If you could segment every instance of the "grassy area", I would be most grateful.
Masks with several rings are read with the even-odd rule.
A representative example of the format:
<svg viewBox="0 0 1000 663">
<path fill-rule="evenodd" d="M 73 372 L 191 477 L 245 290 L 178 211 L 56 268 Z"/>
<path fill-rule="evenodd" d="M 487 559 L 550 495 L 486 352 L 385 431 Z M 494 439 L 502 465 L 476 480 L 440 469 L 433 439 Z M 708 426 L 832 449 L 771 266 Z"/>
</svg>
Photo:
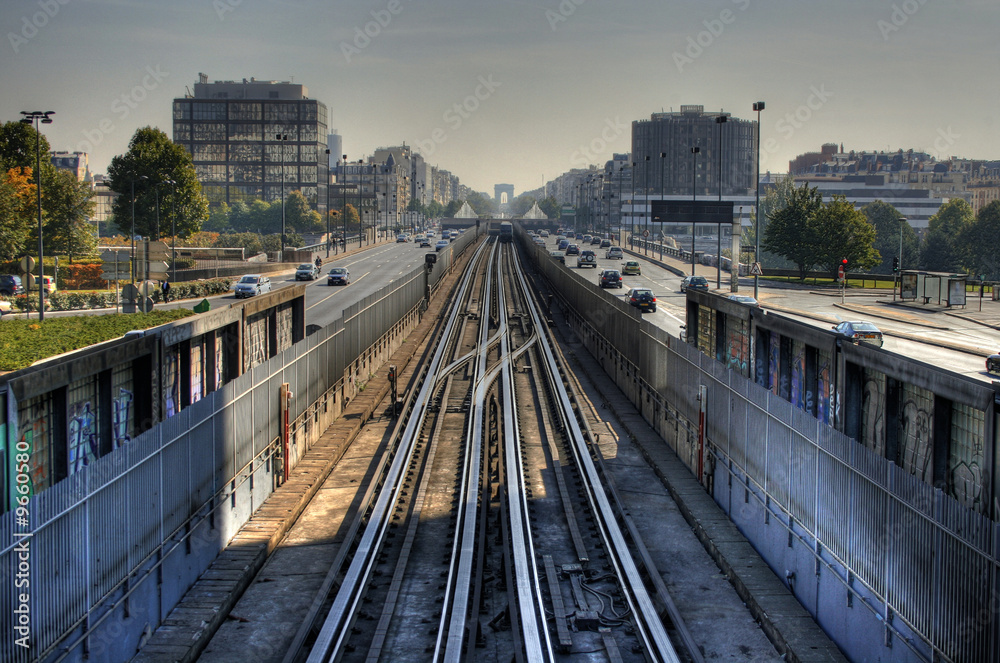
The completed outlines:
<svg viewBox="0 0 1000 663">
<path fill-rule="evenodd" d="M 49 318 L 41 322 L 37 320 L 4 319 L 0 324 L 0 371 L 12 371 L 26 367 L 39 360 L 120 337 L 129 331 L 146 329 L 195 314 L 189 308 L 176 310 L 154 311 L 148 314 L 114 314 Z"/>
<path fill-rule="evenodd" d="M 892 290 L 895 286 L 893 280 L 882 275 L 866 275 L 862 276 L 851 276 L 847 283 L 847 288 L 868 288 Z M 802 280 L 793 276 L 762 276 L 760 280 L 815 286 L 830 286 L 839 285 L 835 278 L 812 277 Z"/>
</svg>

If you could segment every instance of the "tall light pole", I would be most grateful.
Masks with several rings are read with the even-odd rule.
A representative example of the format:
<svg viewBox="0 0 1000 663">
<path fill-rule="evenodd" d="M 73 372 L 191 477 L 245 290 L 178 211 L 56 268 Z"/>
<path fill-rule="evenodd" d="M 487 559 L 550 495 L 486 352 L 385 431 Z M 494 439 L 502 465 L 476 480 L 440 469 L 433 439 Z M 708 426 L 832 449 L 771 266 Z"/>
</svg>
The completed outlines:
<svg viewBox="0 0 1000 663">
<path fill-rule="evenodd" d="M 326 244 L 326 256 L 328 260 L 330 256 L 331 225 L 330 208 L 330 175 L 329 160 L 330 150 L 326 148 L 325 153 L 327 156 L 326 196 L 327 199 L 326 212 L 327 239 Z"/>
<path fill-rule="evenodd" d="M 43 259 L 43 230 L 41 196 L 41 189 L 40 148 L 41 136 L 38 126 L 39 122 L 43 124 L 50 124 L 54 121 L 49 116 L 54 115 L 54 111 L 38 111 L 26 112 L 22 111 L 22 123 L 29 125 L 33 124 L 36 131 L 36 186 L 38 217 L 38 250 L 39 256 L 38 263 L 39 275 L 38 279 L 39 291 L 39 321 L 44 321 L 44 295 L 45 291 Z"/>
<path fill-rule="evenodd" d="M 176 282 L 176 209 L 175 205 L 176 193 L 176 186 L 177 182 L 172 180 L 167 180 L 163 183 L 171 185 L 171 232 L 172 236 L 171 251 L 171 280 Z"/>
<path fill-rule="evenodd" d="M 903 234 L 904 226 L 908 223 L 908 219 L 905 217 L 899 217 L 900 233 L 898 265 L 898 270 L 894 273 L 894 281 L 893 302 L 896 298 L 896 283 L 897 275 L 901 283 L 902 260 L 903 238 Z"/>
<path fill-rule="evenodd" d="M 759 174 L 760 166 L 760 112 L 765 109 L 765 101 L 753 102 L 753 111 L 757 112 L 756 141 L 756 166 L 755 185 L 756 195 L 754 225 L 755 235 L 755 242 L 754 263 L 760 263 L 760 224 L 759 220 L 760 214 L 759 204 L 760 194 Z M 759 275 L 754 274 L 754 298 L 759 300 Z"/>
<path fill-rule="evenodd" d="M 696 159 L 697 155 L 700 151 L 700 147 L 696 146 L 690 148 L 692 156 L 692 203 L 696 202 Z M 692 226 L 691 231 L 692 235 L 691 250 L 691 274 L 695 276 L 695 267 L 696 263 L 695 254 L 695 240 L 696 226 L 694 204 L 692 207 Z"/>
<path fill-rule="evenodd" d="M 346 172 L 345 173 L 344 181 L 340 183 L 342 188 L 342 208 L 341 212 L 343 227 L 343 248 L 346 253 L 347 225 L 346 202 Z M 347 163 L 347 155 L 343 154 L 341 163 L 343 164 L 346 171 Z M 360 180 L 360 173 L 359 175 L 359 182 Z"/>
<path fill-rule="evenodd" d="M 286 227 L 285 222 L 284 193 L 284 152 L 285 144 L 288 140 L 288 134 L 276 134 L 276 140 L 278 143 L 280 158 L 281 184 L 280 196 L 281 206 L 281 248 L 279 256 L 279 262 L 284 262 L 285 238 Z"/>
<path fill-rule="evenodd" d="M 719 190 L 718 201 L 722 201 L 723 154 L 723 136 L 722 127 L 727 121 L 727 115 L 721 115 L 714 118 L 719 128 L 718 137 L 719 137 L 717 149 L 718 149 L 719 175 Z M 721 288 L 721 221 L 717 226 L 717 252 L 716 256 L 717 268 L 717 288 Z"/>
</svg>

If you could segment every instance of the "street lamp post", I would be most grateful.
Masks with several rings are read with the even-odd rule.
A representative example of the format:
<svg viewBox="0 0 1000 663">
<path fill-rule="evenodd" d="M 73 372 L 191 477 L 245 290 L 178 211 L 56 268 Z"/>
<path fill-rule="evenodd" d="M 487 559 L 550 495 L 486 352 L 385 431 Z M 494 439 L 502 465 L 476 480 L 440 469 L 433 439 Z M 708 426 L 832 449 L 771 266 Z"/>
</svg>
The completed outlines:
<svg viewBox="0 0 1000 663">
<path fill-rule="evenodd" d="M 331 228 L 330 205 L 330 175 L 329 160 L 330 150 L 326 148 L 325 153 L 327 156 L 327 168 L 326 185 L 327 203 L 325 212 L 326 216 L 327 237 L 326 244 L 326 256 L 328 260 L 330 256 Z"/>
<path fill-rule="evenodd" d="M 22 123 L 29 125 L 33 124 L 36 131 L 36 186 L 38 217 L 38 249 L 39 257 L 38 261 L 39 277 L 39 321 L 44 321 L 44 291 L 45 293 L 43 258 L 43 230 L 41 196 L 41 189 L 40 148 L 41 136 L 38 126 L 39 122 L 43 124 L 49 124 L 53 122 L 50 116 L 55 114 L 54 111 L 38 111 L 26 112 L 22 111 Z"/>
<path fill-rule="evenodd" d="M 718 154 L 719 170 L 719 190 L 718 201 L 722 201 L 723 156 L 723 136 L 722 127 L 727 121 L 727 115 L 721 115 L 714 118 L 719 128 Z M 717 268 L 717 288 L 721 288 L 721 221 L 717 225 L 717 252 L 716 256 Z"/>
<path fill-rule="evenodd" d="M 284 195 L 284 181 L 285 177 L 284 170 L 284 150 L 285 144 L 288 140 L 288 134 L 276 134 L 276 141 L 278 141 L 278 145 L 280 157 L 281 185 L 280 195 L 281 207 L 281 248 L 279 256 L 279 262 L 284 262 L 285 238 L 286 227 L 285 222 Z"/>
<path fill-rule="evenodd" d="M 904 225 L 908 223 L 908 219 L 905 217 L 899 217 L 900 233 L 899 250 L 898 265 L 897 263 L 898 268 L 894 275 L 893 301 L 896 301 L 896 292 L 897 288 L 896 284 L 898 276 L 901 284 L 902 259 L 903 237 L 903 233 Z"/>
<path fill-rule="evenodd" d="M 753 103 L 752 109 L 757 113 L 756 140 L 756 163 L 755 186 L 756 195 L 754 223 L 755 246 L 754 259 L 755 264 L 760 262 L 760 211 L 759 207 L 760 191 L 759 177 L 760 163 L 760 112 L 765 109 L 765 101 L 759 101 Z M 759 300 L 759 275 L 754 273 L 754 298 Z"/>
<path fill-rule="evenodd" d="M 343 227 L 343 248 L 346 253 L 347 225 L 346 202 L 346 172 L 345 174 L 344 181 L 340 183 L 342 190 L 342 208 L 341 212 Z M 346 171 L 347 161 L 347 155 L 343 154 L 341 163 L 344 165 Z"/>
<path fill-rule="evenodd" d="M 177 182 L 172 180 L 167 180 L 163 183 L 171 185 L 171 232 L 172 236 L 171 251 L 171 280 L 176 282 L 176 207 L 175 203 L 176 195 L 176 186 Z"/>
<path fill-rule="evenodd" d="M 692 154 L 692 203 L 696 202 L 696 159 L 697 155 L 700 151 L 700 147 L 697 146 L 689 148 Z M 695 239 L 696 227 L 694 205 L 692 207 L 692 226 L 691 231 L 692 235 L 691 250 L 691 271 L 692 277 L 695 273 L 695 267 L 696 263 L 695 252 Z"/>
</svg>

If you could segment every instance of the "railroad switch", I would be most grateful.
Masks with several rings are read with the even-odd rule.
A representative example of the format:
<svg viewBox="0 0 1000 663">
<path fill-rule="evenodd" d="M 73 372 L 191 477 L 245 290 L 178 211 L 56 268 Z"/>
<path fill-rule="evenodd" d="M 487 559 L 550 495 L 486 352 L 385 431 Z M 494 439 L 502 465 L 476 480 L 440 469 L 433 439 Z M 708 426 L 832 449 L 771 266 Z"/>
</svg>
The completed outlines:
<svg viewBox="0 0 1000 663">
<path fill-rule="evenodd" d="M 573 620 L 574 625 L 577 630 L 597 631 L 600 627 L 600 616 L 597 611 L 589 610 L 577 610 L 574 615 Z"/>
</svg>

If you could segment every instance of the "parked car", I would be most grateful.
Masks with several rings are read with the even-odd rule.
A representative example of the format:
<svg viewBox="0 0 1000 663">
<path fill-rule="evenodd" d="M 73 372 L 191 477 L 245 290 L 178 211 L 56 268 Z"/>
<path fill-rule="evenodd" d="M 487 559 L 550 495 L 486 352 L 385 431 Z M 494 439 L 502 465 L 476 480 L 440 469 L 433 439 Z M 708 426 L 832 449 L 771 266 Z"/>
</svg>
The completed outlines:
<svg viewBox="0 0 1000 663">
<path fill-rule="evenodd" d="M 651 290 L 647 288 L 633 288 L 626 292 L 626 298 L 630 305 L 637 307 L 642 312 L 656 312 L 656 299 Z"/>
<path fill-rule="evenodd" d="M 624 275 L 641 275 L 641 267 L 638 261 L 631 260 L 625 262 L 622 267 L 620 272 Z"/>
<path fill-rule="evenodd" d="M 596 256 L 592 250 L 584 250 L 578 255 L 577 262 L 577 268 L 588 267 L 597 268 L 597 261 Z"/>
<path fill-rule="evenodd" d="M 303 280 L 314 280 L 318 278 L 320 274 L 320 267 L 313 263 L 302 263 L 296 268 L 295 279 L 296 281 Z"/>
<path fill-rule="evenodd" d="M 347 285 L 350 281 L 350 277 L 348 269 L 344 267 L 334 267 L 328 272 L 327 286 L 342 285 Z"/>
<path fill-rule="evenodd" d="M 599 279 L 599 285 L 603 288 L 622 288 L 623 286 L 621 275 L 619 271 L 615 269 L 605 269 L 600 272 Z"/>
<path fill-rule="evenodd" d="M 707 279 L 702 276 L 687 276 L 682 279 L 680 287 L 680 292 L 685 293 L 688 289 L 695 290 L 702 290 L 706 291 L 709 289 Z"/>
<path fill-rule="evenodd" d="M 258 274 L 249 274 L 244 276 L 235 284 L 235 294 L 236 298 L 242 298 L 249 297 L 265 293 L 271 291 L 271 283 L 268 277 Z"/>
<path fill-rule="evenodd" d="M 21 294 L 25 292 L 20 276 L 7 274 L 2 274 L 0 277 L 0 295 L 11 296 Z"/>
<path fill-rule="evenodd" d="M 754 297 L 747 295 L 732 294 L 728 296 L 728 299 L 739 303 L 753 307 L 759 307 L 759 303 Z"/>
<path fill-rule="evenodd" d="M 1000 353 L 990 355 L 986 360 L 986 369 L 988 373 L 996 374 L 1000 375 Z"/>
<path fill-rule="evenodd" d="M 549 255 L 555 260 L 564 264 L 565 264 L 565 252 L 560 250 L 554 250 L 556 251 L 551 251 Z"/>
<path fill-rule="evenodd" d="M 832 327 L 836 334 L 857 345 L 863 342 L 882 347 L 883 345 L 883 334 L 875 325 L 869 322 L 861 321 L 846 321 Z"/>
<path fill-rule="evenodd" d="M 580 250 L 578 244 L 568 244 L 565 250 L 567 255 L 579 255 Z"/>
<path fill-rule="evenodd" d="M 606 254 L 606 259 L 624 259 L 624 254 L 621 248 L 616 246 L 612 246 L 607 249 Z"/>
</svg>

